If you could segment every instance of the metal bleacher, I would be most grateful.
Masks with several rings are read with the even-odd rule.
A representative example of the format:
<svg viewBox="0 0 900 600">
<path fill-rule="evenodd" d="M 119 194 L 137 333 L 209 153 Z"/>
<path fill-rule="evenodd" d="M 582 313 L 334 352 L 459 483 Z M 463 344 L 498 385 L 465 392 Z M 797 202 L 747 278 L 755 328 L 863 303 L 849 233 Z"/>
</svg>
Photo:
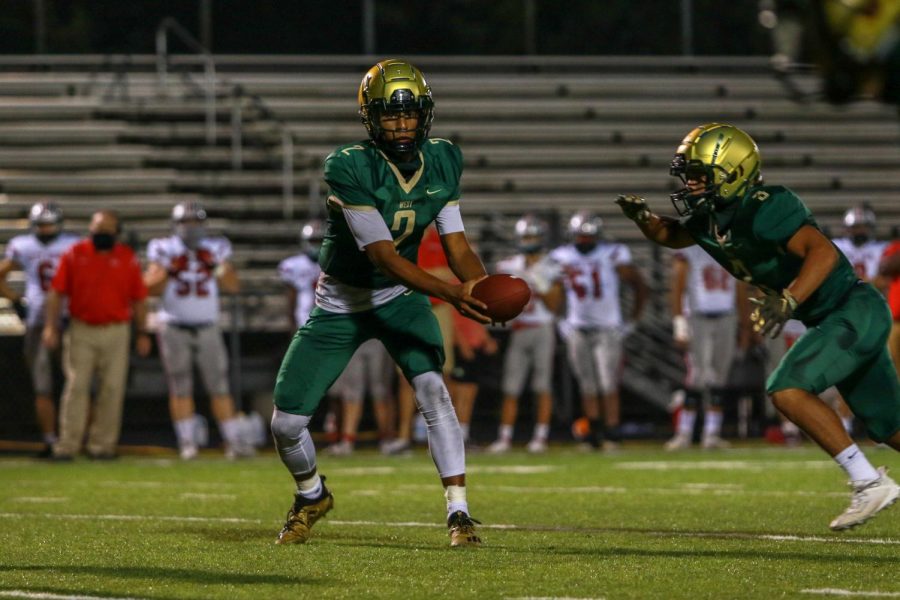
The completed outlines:
<svg viewBox="0 0 900 600">
<path fill-rule="evenodd" d="M 621 217 L 612 200 L 620 192 L 642 193 L 659 212 L 671 212 L 668 196 L 678 182 L 668 175 L 668 164 L 679 139 L 697 123 L 727 121 L 748 130 L 760 143 L 766 180 L 790 186 L 802 196 L 824 226 L 838 232 L 840 215 L 851 203 L 870 202 L 885 229 L 900 222 L 900 121 L 892 108 L 864 100 L 838 109 L 818 100 L 814 73 L 795 74 L 790 90 L 770 72 L 766 58 L 440 57 L 410 57 L 427 73 L 437 105 L 432 135 L 460 144 L 466 160 L 463 207 L 471 237 L 491 254 L 504 253 L 512 221 L 526 210 L 558 215 L 557 224 L 574 209 L 592 209 L 604 217 L 607 236 L 628 242 L 654 286 L 655 304 L 637 339 L 646 366 L 665 378 L 675 378 L 678 368 L 664 350 L 668 319 L 662 294 L 667 287 L 662 255 L 640 240 L 638 231 Z M 235 260 L 245 283 L 243 330 L 274 331 L 288 327 L 274 265 L 294 251 L 301 220 L 322 212 L 321 160 L 334 146 L 366 136 L 356 114 L 356 87 L 373 57 L 215 56 L 215 133 L 209 132 L 209 103 L 203 87 L 203 56 L 170 56 L 167 86 L 160 85 L 158 56 L 0 57 L 0 246 L 25 227 L 27 208 L 38 199 L 51 199 L 63 205 L 69 230 L 83 231 L 93 210 L 113 206 L 126 217 L 130 241 L 142 250 L 150 238 L 168 232 L 171 205 L 186 198 L 202 200 L 210 212 L 213 227 L 235 242 Z M 288 131 L 294 157 L 285 164 L 284 132 Z M 239 109 L 239 143 L 235 145 L 235 113 Z M 294 176 L 285 187 L 286 169 Z"/>
</svg>

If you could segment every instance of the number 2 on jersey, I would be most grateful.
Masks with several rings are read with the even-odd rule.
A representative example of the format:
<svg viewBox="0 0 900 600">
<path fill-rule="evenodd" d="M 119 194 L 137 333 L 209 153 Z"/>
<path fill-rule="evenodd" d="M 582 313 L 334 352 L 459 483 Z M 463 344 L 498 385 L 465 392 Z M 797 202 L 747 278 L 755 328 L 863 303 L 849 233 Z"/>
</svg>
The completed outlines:
<svg viewBox="0 0 900 600">
<path fill-rule="evenodd" d="M 415 228 L 416 220 L 416 214 L 414 210 L 399 210 L 394 213 L 394 220 L 391 229 L 392 232 L 402 232 L 394 240 L 395 247 L 400 245 L 404 240 L 412 234 Z"/>
</svg>

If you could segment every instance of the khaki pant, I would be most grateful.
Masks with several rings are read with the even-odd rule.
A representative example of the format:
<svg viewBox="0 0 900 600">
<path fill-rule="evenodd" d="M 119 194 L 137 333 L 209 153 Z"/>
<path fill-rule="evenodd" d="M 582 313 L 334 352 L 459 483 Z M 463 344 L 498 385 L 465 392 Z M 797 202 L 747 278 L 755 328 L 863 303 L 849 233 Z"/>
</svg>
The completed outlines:
<svg viewBox="0 0 900 600">
<path fill-rule="evenodd" d="M 105 325 L 91 325 L 73 319 L 64 337 L 63 366 L 66 378 L 59 414 L 60 438 L 54 449 L 56 456 L 70 456 L 79 452 L 90 417 L 87 445 L 88 453 L 94 455 L 115 454 L 120 433 L 122 412 L 129 355 L 130 335 L 128 323 L 116 323 Z M 95 375 L 97 383 L 97 393 L 92 411 L 90 400 L 91 385 Z"/>
</svg>

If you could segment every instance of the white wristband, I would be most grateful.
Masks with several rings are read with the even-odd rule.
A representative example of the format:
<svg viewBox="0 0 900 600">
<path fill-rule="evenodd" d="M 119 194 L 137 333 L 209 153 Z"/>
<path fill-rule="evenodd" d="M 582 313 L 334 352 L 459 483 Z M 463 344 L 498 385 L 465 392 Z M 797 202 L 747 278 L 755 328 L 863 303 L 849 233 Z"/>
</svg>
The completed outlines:
<svg viewBox="0 0 900 600">
<path fill-rule="evenodd" d="M 689 339 L 689 327 L 688 322 L 685 316 L 680 314 L 673 317 L 673 337 L 676 342 L 687 342 Z"/>
</svg>

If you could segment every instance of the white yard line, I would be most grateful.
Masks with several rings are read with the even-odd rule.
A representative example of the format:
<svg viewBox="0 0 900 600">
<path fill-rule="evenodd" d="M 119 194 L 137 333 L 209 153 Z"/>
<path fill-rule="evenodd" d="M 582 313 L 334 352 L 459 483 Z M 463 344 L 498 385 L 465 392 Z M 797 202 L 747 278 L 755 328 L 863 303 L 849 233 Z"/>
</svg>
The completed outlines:
<svg viewBox="0 0 900 600">
<path fill-rule="evenodd" d="M 9 499 L 9 501 L 27 503 L 62 503 L 68 501 L 69 497 L 53 497 L 23 496 L 21 497 L 14 497 Z"/>
<path fill-rule="evenodd" d="M 74 595 L 69 595 L 40 592 L 30 592 L 23 590 L 0 590 L 0 597 L 19 598 L 34 600 L 128 600 L 139 600 L 133 597 L 123 598 L 117 598 L 106 596 Z"/>
<path fill-rule="evenodd" d="M 179 498 L 187 500 L 209 500 L 213 501 L 224 500 L 233 500 L 239 497 L 235 494 L 220 494 L 198 493 L 180 493 Z"/>
<path fill-rule="evenodd" d="M 876 597 L 893 598 L 900 597 L 900 592 L 863 591 L 859 591 L 830 588 L 823 588 L 821 589 L 803 589 L 799 593 L 808 594 L 833 596 L 852 597 Z"/>
<path fill-rule="evenodd" d="M 181 522 L 199 522 L 232 523 L 238 524 L 251 523 L 258 524 L 264 522 L 259 519 L 234 518 L 222 517 L 186 517 L 158 515 L 127 515 L 105 514 L 94 515 L 90 514 L 33 513 L 22 513 L 4 512 L 0 514 L 0 518 L 22 518 L 45 517 L 54 519 L 112 521 L 158 521 Z"/>
<path fill-rule="evenodd" d="M 558 596 L 545 596 L 537 597 L 529 596 L 527 597 L 508 597 L 503 600 L 605 600 L 605 597 L 580 597 Z"/>
<path fill-rule="evenodd" d="M 738 460 L 723 460 L 681 461 L 673 460 L 671 461 L 624 461 L 612 464 L 613 468 L 625 470 L 646 470 L 655 471 L 678 470 L 736 470 L 758 472 L 775 469 L 792 469 L 823 470 L 835 467 L 834 462 L 817 460 L 801 461 Z"/>
</svg>

